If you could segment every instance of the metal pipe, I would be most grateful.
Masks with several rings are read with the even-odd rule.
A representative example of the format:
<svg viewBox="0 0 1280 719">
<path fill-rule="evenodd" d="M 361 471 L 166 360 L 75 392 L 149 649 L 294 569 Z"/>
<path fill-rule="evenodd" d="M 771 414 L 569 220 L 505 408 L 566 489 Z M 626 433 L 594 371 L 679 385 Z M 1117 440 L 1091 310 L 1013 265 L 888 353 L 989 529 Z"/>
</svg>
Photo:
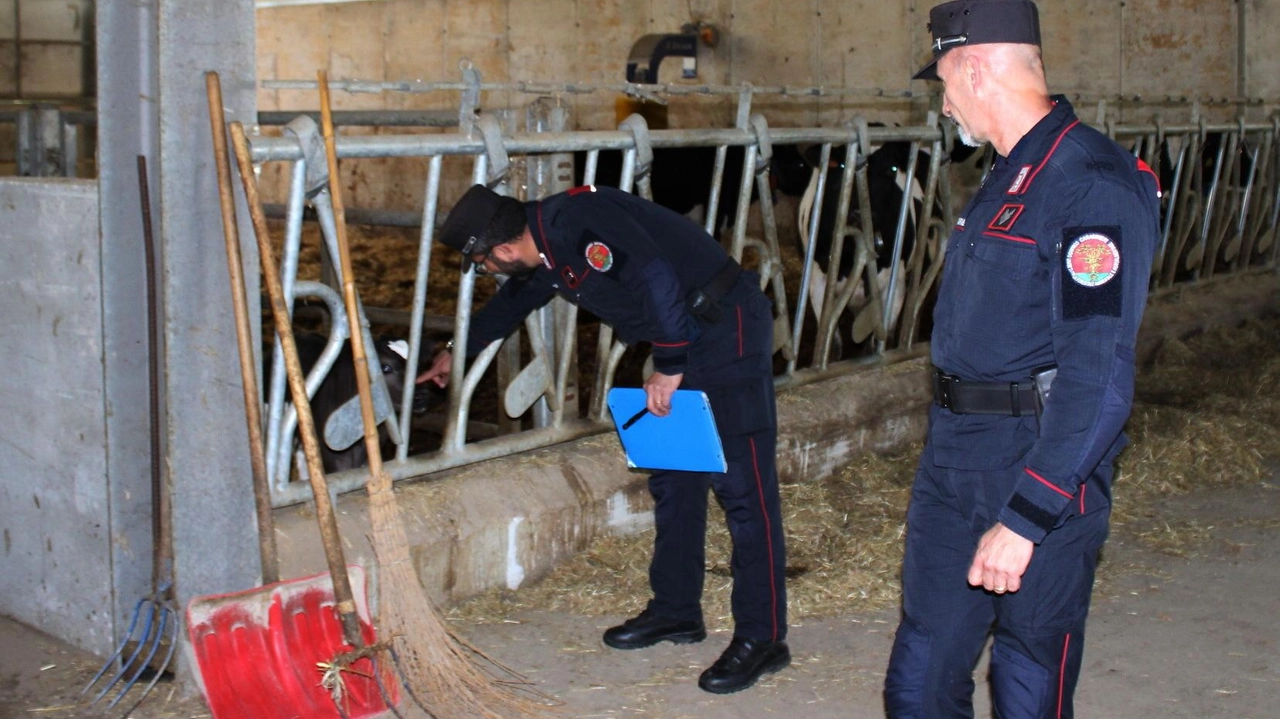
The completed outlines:
<svg viewBox="0 0 1280 719">
<path fill-rule="evenodd" d="M 433 245 L 434 227 L 439 195 L 439 185 L 442 167 L 442 157 L 436 156 L 430 159 L 425 193 L 422 225 L 409 330 L 409 355 L 406 359 L 406 371 L 401 400 L 400 426 L 402 435 L 407 440 L 396 449 L 396 460 L 405 460 L 409 448 L 410 426 L 415 389 L 415 381 L 419 362 L 431 257 Z"/>
<path fill-rule="evenodd" d="M 483 139 L 455 133 L 426 135 L 396 135 L 350 136 L 338 138 L 336 151 L 339 158 L 406 157 L 427 157 L 435 155 L 479 155 L 488 149 Z M 530 154 L 587 150 L 625 150 L 634 146 L 634 136 L 626 131 L 575 131 L 560 133 L 517 134 L 503 138 L 502 145 L 510 154 Z M 709 129 L 649 130 L 651 147 L 691 147 L 715 145 L 747 146 L 755 142 L 754 134 L 746 129 Z M 843 143 L 848 141 L 849 130 L 834 128 L 779 128 L 770 132 L 774 144 Z M 299 159 L 302 152 L 296 143 L 282 138 L 258 136 L 251 139 L 252 160 L 256 163 Z M 873 144 L 889 141 L 932 141 L 941 137 L 938 128 L 921 127 L 873 127 L 868 129 L 867 140 Z"/>
<path fill-rule="evenodd" d="M 452 128 L 458 126 L 458 117 L 454 111 L 412 110 L 356 110 L 352 111 L 333 111 L 332 116 L 334 126 L 421 127 Z M 299 116 L 308 116 L 316 122 L 320 122 L 320 112 L 308 110 L 281 110 L 279 111 L 259 111 L 257 118 L 258 124 L 264 126 L 284 126 Z"/>
<path fill-rule="evenodd" d="M 421 214 L 417 212 L 385 209 L 344 208 L 344 216 L 349 224 L 391 227 L 419 228 L 421 224 Z M 265 215 L 272 219 L 284 219 L 289 217 L 287 205 L 276 203 L 263 204 Z M 317 217 L 313 208 L 303 208 L 302 220 L 317 221 Z"/>
<path fill-rule="evenodd" d="M 797 356 L 788 361 L 787 368 L 788 375 L 794 371 L 797 363 L 805 311 L 807 304 L 807 296 L 812 274 L 812 268 L 815 255 L 816 235 L 824 197 L 828 166 L 830 161 L 831 143 L 823 143 L 820 150 L 818 174 L 813 203 L 807 229 L 807 240 L 798 298 L 792 328 L 792 346 L 797 348 Z"/>
<path fill-rule="evenodd" d="M 908 158 L 905 181 L 902 194 L 890 265 L 890 279 L 882 300 L 884 304 L 882 317 L 886 335 L 891 328 L 893 299 L 898 279 L 898 264 L 901 258 L 903 241 L 905 236 L 906 223 L 913 200 L 912 194 L 914 187 L 915 170 L 920 148 L 918 141 L 911 143 Z M 886 339 L 881 339 L 878 344 L 878 352 L 884 352 Z"/>
</svg>

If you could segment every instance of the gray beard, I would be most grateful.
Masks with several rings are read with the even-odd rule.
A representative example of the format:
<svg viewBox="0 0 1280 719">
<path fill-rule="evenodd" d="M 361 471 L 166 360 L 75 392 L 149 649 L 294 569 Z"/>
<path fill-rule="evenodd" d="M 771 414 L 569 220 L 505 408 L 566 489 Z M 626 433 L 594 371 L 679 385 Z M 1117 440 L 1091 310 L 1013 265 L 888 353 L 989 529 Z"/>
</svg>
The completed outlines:
<svg viewBox="0 0 1280 719">
<path fill-rule="evenodd" d="M 979 148 L 986 144 L 977 141 L 961 126 L 953 120 L 953 124 L 957 132 L 957 135 L 962 143 L 966 146 L 973 148 Z"/>
</svg>

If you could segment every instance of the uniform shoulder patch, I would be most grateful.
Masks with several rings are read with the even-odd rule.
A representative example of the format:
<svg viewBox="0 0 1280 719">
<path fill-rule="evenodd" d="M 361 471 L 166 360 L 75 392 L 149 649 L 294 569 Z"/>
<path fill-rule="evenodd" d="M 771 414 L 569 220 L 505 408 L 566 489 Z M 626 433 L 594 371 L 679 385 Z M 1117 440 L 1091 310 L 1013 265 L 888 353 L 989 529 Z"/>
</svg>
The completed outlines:
<svg viewBox="0 0 1280 719">
<path fill-rule="evenodd" d="M 1122 305 L 1121 259 L 1122 249 L 1120 228 L 1116 226 L 1072 227 L 1064 229 L 1062 246 L 1063 278 L 1061 283 L 1063 319 L 1079 319 L 1097 316 L 1120 316 Z"/>
<path fill-rule="evenodd" d="M 585 255 L 588 265 L 597 271 L 606 272 L 612 268 L 614 264 L 614 258 L 612 250 L 603 242 L 596 240 L 588 243 L 585 248 Z"/>
</svg>

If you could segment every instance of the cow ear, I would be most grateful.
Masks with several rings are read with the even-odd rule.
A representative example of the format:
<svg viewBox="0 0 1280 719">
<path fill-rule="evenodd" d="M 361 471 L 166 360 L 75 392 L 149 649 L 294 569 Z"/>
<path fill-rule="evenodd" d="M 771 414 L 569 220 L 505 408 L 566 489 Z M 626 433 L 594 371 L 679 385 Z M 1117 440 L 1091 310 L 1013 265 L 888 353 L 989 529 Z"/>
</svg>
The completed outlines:
<svg viewBox="0 0 1280 719">
<path fill-rule="evenodd" d="M 409 352 L 408 343 L 404 340 L 395 340 L 386 343 L 387 348 L 403 359 L 407 361 Z"/>
<path fill-rule="evenodd" d="M 816 168 L 819 166 L 821 147 L 820 145 L 813 145 L 803 150 L 802 155 L 805 162 L 810 168 Z"/>
</svg>

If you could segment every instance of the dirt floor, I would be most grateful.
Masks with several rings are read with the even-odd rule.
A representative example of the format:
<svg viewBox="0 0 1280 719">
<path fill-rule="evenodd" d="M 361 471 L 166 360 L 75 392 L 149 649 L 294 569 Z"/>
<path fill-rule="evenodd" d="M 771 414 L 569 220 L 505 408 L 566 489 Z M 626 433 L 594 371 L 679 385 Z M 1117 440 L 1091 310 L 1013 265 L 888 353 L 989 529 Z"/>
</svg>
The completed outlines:
<svg viewBox="0 0 1280 719">
<path fill-rule="evenodd" d="M 1228 347 L 1236 333 L 1205 335 L 1207 352 L 1195 344 L 1168 343 L 1153 361 L 1170 366 L 1171 374 L 1153 375 L 1140 389 L 1146 400 L 1130 423 L 1136 437 L 1124 460 L 1154 468 L 1148 476 L 1136 472 L 1127 491 L 1117 484 L 1117 506 L 1124 497 L 1150 506 L 1129 506 L 1127 521 L 1116 521 L 1100 567 L 1076 707 L 1080 717 L 1229 717 L 1243 719 L 1280 716 L 1280 626 L 1276 621 L 1280 579 L 1280 461 L 1276 455 L 1275 348 L 1249 354 L 1260 372 L 1242 376 Z M 720 630 L 699 645 L 665 645 L 627 653 L 605 648 L 599 637 L 604 628 L 626 617 L 622 607 L 611 606 L 606 614 L 519 607 L 497 621 L 477 624 L 462 613 L 457 629 L 494 657 L 526 675 L 535 688 L 561 702 L 565 717 L 747 718 L 787 715 L 791 719 L 883 717 L 881 686 L 897 617 L 896 608 L 865 608 L 846 601 L 819 620 L 813 612 L 794 622 L 790 637 L 794 665 L 741 694 L 715 697 L 696 688 L 697 675 L 714 661 L 730 638 Z M 113 712 L 86 706 L 79 693 L 103 661 L 0 616 L 0 717 L 49 717 L 56 719 L 119 716 L 137 697 L 136 690 Z M 165 681 L 129 716 L 144 719 L 209 717 L 201 697 L 189 695 Z M 1159 443 L 1151 431 L 1180 426 L 1180 446 Z M 1253 417 L 1240 417 L 1241 389 L 1254 396 Z M 986 692 L 980 687 L 976 700 L 980 717 L 991 717 Z M 1251 463 L 1259 470 L 1247 474 L 1240 468 Z M 728 581 L 713 571 L 708 581 Z M 1205 478 L 1223 474 L 1222 485 Z M 1173 388 L 1195 388 L 1188 396 Z M 1253 334 L 1280 335 L 1254 328 Z M 1216 488 L 1184 491 L 1189 486 Z"/>
<path fill-rule="evenodd" d="M 1170 523 L 1190 523 L 1204 530 L 1206 538 L 1184 556 L 1154 553 L 1131 536 L 1116 534 L 1107 546 L 1089 625 L 1088 645 L 1077 701 L 1078 717 L 1275 717 L 1280 685 L 1280 626 L 1275 622 L 1280 575 L 1280 464 L 1272 461 L 1265 481 L 1225 492 L 1185 494 L 1153 508 Z M 793 666 L 742 693 L 718 698 L 696 688 L 696 675 L 713 661 L 730 637 L 713 633 L 705 643 L 677 647 L 669 644 L 632 652 L 611 651 L 600 642 L 600 634 L 615 618 L 526 610 L 499 624 L 463 627 L 463 631 L 486 650 L 526 675 L 540 690 L 562 701 L 565 717 L 721 718 L 787 716 L 791 719 L 837 717 L 858 719 L 883 716 L 880 690 L 897 612 L 856 613 L 797 624 L 792 630 Z M 76 718 L 119 715 L 84 707 L 76 697 L 101 661 L 13 621 L 0 620 L 0 717 Z M 210 716 L 199 697 L 185 698 L 164 682 L 130 716 L 142 719 Z M 984 690 L 978 693 L 979 716 L 990 716 Z"/>
</svg>

